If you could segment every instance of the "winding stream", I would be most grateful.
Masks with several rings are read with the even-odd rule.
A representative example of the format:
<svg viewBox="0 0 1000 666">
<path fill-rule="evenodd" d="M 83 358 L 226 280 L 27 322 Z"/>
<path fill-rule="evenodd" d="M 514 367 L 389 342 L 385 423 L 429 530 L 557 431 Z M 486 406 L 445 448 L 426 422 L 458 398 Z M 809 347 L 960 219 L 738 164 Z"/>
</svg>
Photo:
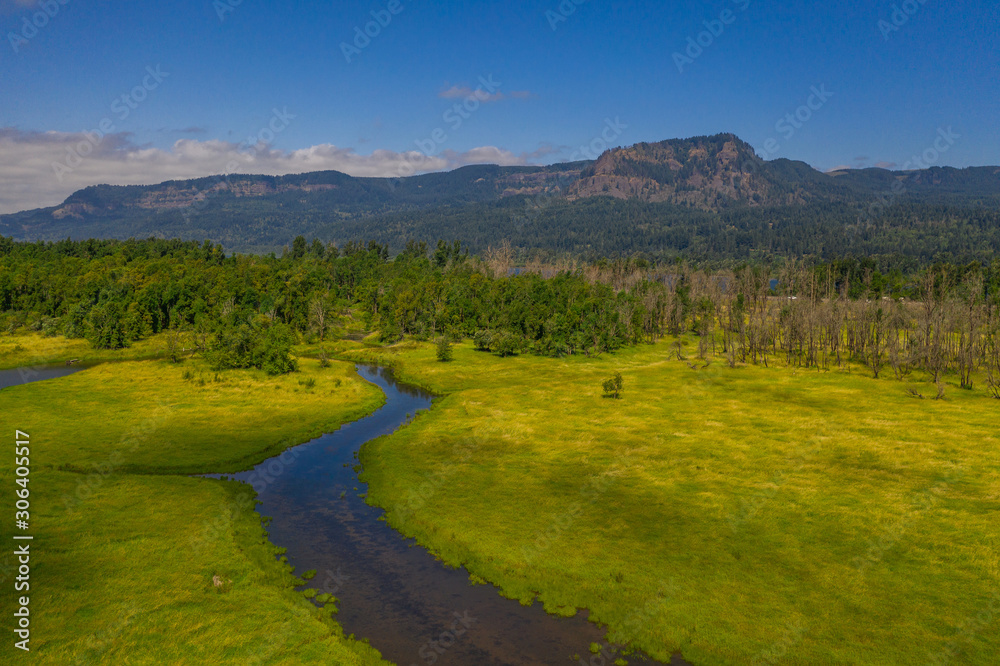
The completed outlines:
<svg viewBox="0 0 1000 666">
<path fill-rule="evenodd" d="M 500 596 L 492 585 L 471 586 L 467 570 L 446 568 L 415 541 L 404 539 L 380 519 L 383 510 L 367 505 L 362 496 L 368 490 L 355 473 L 359 448 L 369 440 L 391 433 L 431 406 L 432 395 L 397 382 L 387 369 L 358 365 L 359 375 L 383 389 L 387 403 L 375 413 L 258 465 L 254 470 L 234 475 L 219 475 L 253 484 L 260 498 L 259 513 L 274 518 L 268 528 L 271 542 L 287 548 L 287 556 L 299 574 L 314 568 L 318 573 L 306 586 L 339 598 L 337 620 L 347 633 L 366 639 L 389 660 L 401 666 L 611 664 L 615 657 L 589 654 L 591 643 L 603 644 L 604 631 L 580 614 L 572 619 L 549 616 L 538 603 L 528 608 Z M 53 366 L 45 368 L 0 371 L 0 388 L 60 377 L 86 368 L 79 366 Z M 634 654 L 627 658 L 630 664 L 657 663 Z M 674 666 L 689 664 L 678 655 L 670 662 Z"/>
<path fill-rule="evenodd" d="M 248 483 L 255 473 L 261 514 L 274 518 L 269 527 L 270 541 L 288 549 L 287 556 L 299 573 L 315 569 L 319 574 L 306 586 L 333 594 L 339 599 L 337 620 L 347 633 L 366 638 L 389 660 L 402 666 L 429 665 L 571 664 L 575 655 L 591 664 L 590 644 L 603 644 L 604 631 L 581 615 L 567 619 L 547 615 L 539 603 L 527 608 L 500 596 L 492 585 L 471 586 L 467 570 L 446 568 L 423 548 L 403 538 L 380 519 L 383 510 L 367 505 L 361 496 L 368 491 L 354 470 L 360 447 L 369 440 L 391 433 L 431 406 L 432 395 L 397 382 L 387 369 L 358 365 L 359 374 L 385 391 L 387 402 L 379 411 L 259 465 L 254 471 L 229 476 Z M 627 658 L 630 664 L 655 663 L 634 655 Z M 687 664 L 677 656 L 672 664 Z M 612 664 L 597 657 L 593 663 Z M 270 481 L 260 479 L 266 473 Z"/>
</svg>

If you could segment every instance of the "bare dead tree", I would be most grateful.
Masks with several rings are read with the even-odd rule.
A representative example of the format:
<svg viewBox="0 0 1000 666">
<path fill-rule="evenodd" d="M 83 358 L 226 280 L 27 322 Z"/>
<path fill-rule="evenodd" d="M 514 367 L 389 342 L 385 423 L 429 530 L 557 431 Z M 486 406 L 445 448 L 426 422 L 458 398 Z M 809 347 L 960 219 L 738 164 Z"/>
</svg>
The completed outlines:
<svg viewBox="0 0 1000 666">
<path fill-rule="evenodd" d="M 166 331 L 166 349 L 169 359 L 174 363 L 179 363 L 182 359 L 182 354 L 185 350 L 183 345 L 181 332 L 175 325 Z"/>
<path fill-rule="evenodd" d="M 936 384 L 937 390 L 937 394 L 934 400 L 945 400 L 945 395 L 946 387 L 943 381 L 937 381 Z"/>
<path fill-rule="evenodd" d="M 509 240 L 504 239 L 498 248 L 489 247 L 485 254 L 485 262 L 493 276 L 498 278 L 507 276 L 510 272 L 513 263 L 514 255 L 513 249 Z"/>
<path fill-rule="evenodd" d="M 959 288 L 957 310 L 954 314 L 954 325 L 957 330 L 957 360 L 962 388 L 971 390 L 973 386 L 973 375 L 980 363 L 983 340 L 982 326 L 985 318 L 984 303 L 984 287 L 982 275 L 977 273 L 967 278 Z"/>
<path fill-rule="evenodd" d="M 862 353 L 867 365 L 873 372 L 874 378 L 878 379 L 886 362 L 886 357 L 889 345 L 890 331 L 890 316 L 879 303 L 868 303 L 863 311 L 861 326 L 863 332 L 864 342 L 862 346 Z"/>
<path fill-rule="evenodd" d="M 989 310 L 989 322 L 986 337 L 983 348 L 984 352 L 983 359 L 988 390 L 994 398 L 1000 399 L 1000 321 L 998 321 L 996 309 Z"/>
<path fill-rule="evenodd" d="M 311 329 L 315 331 L 321 342 L 325 339 L 328 317 L 329 312 L 324 298 L 320 297 L 316 297 L 309 303 L 309 324 Z"/>
</svg>

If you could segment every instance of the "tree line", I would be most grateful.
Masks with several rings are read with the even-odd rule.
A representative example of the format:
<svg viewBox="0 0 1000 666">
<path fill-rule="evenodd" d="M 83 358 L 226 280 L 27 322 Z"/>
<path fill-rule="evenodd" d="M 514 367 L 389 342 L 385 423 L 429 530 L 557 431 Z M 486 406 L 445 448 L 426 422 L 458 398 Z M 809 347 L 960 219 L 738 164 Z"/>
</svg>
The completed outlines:
<svg viewBox="0 0 1000 666">
<path fill-rule="evenodd" d="M 394 256 L 386 244 L 350 242 L 340 246 L 299 237 L 280 255 L 227 255 L 219 245 L 175 240 L 100 240 L 23 243 L 0 237 L 0 327 L 11 332 L 23 327 L 50 335 L 85 338 L 98 348 L 119 348 L 151 335 L 164 334 L 171 355 L 192 347 L 219 368 L 255 367 L 277 374 L 295 370 L 290 348 L 299 341 L 322 342 L 343 334 L 346 323 L 378 333 L 381 342 L 394 342 L 407 335 L 426 340 L 472 339 L 477 349 L 503 356 L 529 353 L 554 357 L 577 354 L 596 355 L 673 336 L 696 344 L 698 357 L 721 356 L 731 365 L 780 363 L 821 368 L 861 362 L 878 378 L 888 373 L 900 379 L 921 370 L 939 382 L 953 372 L 970 389 L 980 376 L 1000 398 L 1000 262 L 938 263 L 922 270 L 883 272 L 876 258 L 848 259 L 808 264 L 803 261 L 748 264 L 718 271 L 681 262 L 655 263 L 643 257 L 516 264 L 517 251 L 505 242 L 475 257 L 459 242 L 410 242 Z M 687 353 L 680 342 L 674 351 L 680 359 Z"/>
</svg>

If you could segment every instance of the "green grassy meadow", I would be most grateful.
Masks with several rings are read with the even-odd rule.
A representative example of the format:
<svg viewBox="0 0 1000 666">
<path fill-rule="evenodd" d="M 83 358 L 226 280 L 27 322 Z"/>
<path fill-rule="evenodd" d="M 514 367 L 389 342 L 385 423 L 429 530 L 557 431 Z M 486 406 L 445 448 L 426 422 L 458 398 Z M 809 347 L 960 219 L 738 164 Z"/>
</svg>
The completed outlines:
<svg viewBox="0 0 1000 666">
<path fill-rule="evenodd" d="M 127 349 L 109 350 L 94 349 L 86 339 L 71 339 L 58 336 L 45 336 L 39 333 L 19 331 L 14 334 L 0 334 L 0 370 L 65 362 L 73 359 L 85 363 L 146 359 L 165 356 L 165 336 L 153 336 L 133 343 Z"/>
<path fill-rule="evenodd" d="M 436 362 L 433 345 L 408 343 L 387 351 L 343 345 L 342 356 L 391 364 L 399 377 L 445 396 L 407 428 L 362 448 L 370 501 L 387 509 L 390 524 L 428 547 L 449 564 L 465 564 L 476 578 L 493 582 L 508 596 L 561 614 L 587 607 L 595 620 L 609 625 L 613 637 L 663 659 L 679 648 L 693 664 L 995 664 L 1000 645 L 1000 401 L 949 385 L 945 401 L 913 399 L 904 389 L 913 386 L 930 398 L 937 394 L 933 385 L 872 379 L 861 370 L 825 372 L 759 367 L 728 368 L 720 361 L 696 370 L 672 358 L 668 345 L 645 346 L 594 359 L 500 358 L 459 345 L 453 363 Z M 622 400 L 602 398 L 601 382 L 619 369 L 626 383 Z"/>
<path fill-rule="evenodd" d="M 565 615 L 584 607 L 620 641 L 665 660 L 678 649 L 694 664 L 994 664 L 1000 651 L 1000 402 L 950 384 L 941 402 L 932 383 L 874 380 L 863 370 L 823 372 L 676 361 L 667 342 L 592 358 L 498 357 L 456 344 L 454 362 L 438 363 L 432 344 L 407 342 L 389 348 L 341 341 L 325 349 L 346 361 L 379 362 L 394 368 L 398 377 L 443 396 L 409 426 L 362 448 L 369 500 L 387 509 L 389 522 L 451 564 L 468 566 L 475 581 L 495 583 L 506 596 Z M 303 345 L 300 372 L 274 379 L 256 371 L 214 372 L 200 361 L 123 360 L 63 378 L 0 391 L 0 411 L 10 427 L 31 433 L 32 658 L 44 664 L 232 663 L 236 664 L 381 663 L 374 649 L 345 637 L 333 619 L 292 589 L 299 581 L 268 542 L 248 487 L 185 475 L 236 471 L 377 409 L 385 398 L 343 361 L 323 370 Z M 20 354 L 52 360 L 84 356 L 70 341 L 19 335 Z M 0 555 L 3 603 L 13 605 L 13 557 Z M 602 398 L 601 383 L 617 370 L 625 377 L 622 400 Z M 124 353 L 138 359 L 160 352 L 153 341 Z M 0 482 L 13 489 L 13 468 L 0 469 Z M 0 537 L 11 544 L 12 526 L 6 519 Z M 906 394 L 912 386 L 929 398 L 921 401 Z"/>
<path fill-rule="evenodd" d="M 255 371 L 214 372 L 193 359 L 177 365 L 162 360 L 105 364 L 65 378 L 0 391 L 0 407 L 12 441 L 15 428 L 31 434 L 31 559 L 32 662 L 50 664 L 293 664 L 307 662 L 349 664 L 383 663 L 369 646 L 346 638 L 331 617 L 332 607 L 319 609 L 292 588 L 301 582 L 277 556 L 281 552 L 267 541 L 250 489 L 239 483 L 187 477 L 182 474 L 236 471 L 373 411 L 385 400 L 380 391 L 358 377 L 350 364 L 337 362 L 322 370 L 315 361 L 302 361 L 302 372 L 274 379 Z M 4 608 L 14 608 L 13 555 L 0 556 Z M 0 470 L 0 484 L 14 489 L 14 470 L 9 464 Z M 9 639 L 2 648 L 3 661 L 12 663 L 17 651 Z M 13 527 L 5 518 L 0 538 L 10 545 Z"/>
</svg>

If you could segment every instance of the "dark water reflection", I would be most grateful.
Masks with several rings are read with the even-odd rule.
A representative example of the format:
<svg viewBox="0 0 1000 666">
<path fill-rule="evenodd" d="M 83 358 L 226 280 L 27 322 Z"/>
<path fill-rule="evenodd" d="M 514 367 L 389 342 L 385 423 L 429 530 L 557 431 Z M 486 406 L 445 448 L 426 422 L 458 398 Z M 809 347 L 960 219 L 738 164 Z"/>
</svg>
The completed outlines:
<svg viewBox="0 0 1000 666">
<path fill-rule="evenodd" d="M 78 364 L 70 365 L 60 364 L 21 368 L 9 370 L 0 370 L 0 390 L 20 385 L 67 376 L 93 366 Z"/>
<path fill-rule="evenodd" d="M 467 570 L 446 568 L 412 540 L 406 540 L 379 519 L 383 512 L 366 504 L 359 495 L 368 490 L 354 472 L 357 451 L 365 441 L 390 433 L 409 422 L 417 412 L 431 408 L 431 395 L 396 382 L 388 370 L 358 365 L 361 376 L 379 386 L 386 394 L 387 404 L 373 414 L 264 463 L 252 471 L 234 477 L 255 484 L 262 502 L 257 511 L 274 519 L 268 528 L 271 542 L 288 549 L 288 558 L 299 574 L 313 568 L 319 572 L 308 586 L 340 598 L 338 620 L 347 633 L 369 640 L 385 658 L 403 666 L 415 665 L 574 664 L 573 655 L 590 665 L 589 645 L 603 642 L 604 632 L 580 615 L 570 619 L 548 616 L 538 603 L 529 608 L 500 596 L 493 586 L 471 586 Z M 655 663 L 629 656 L 629 663 Z M 614 658 L 595 662 L 611 664 Z M 674 664 L 686 663 L 676 657 Z"/>
</svg>

